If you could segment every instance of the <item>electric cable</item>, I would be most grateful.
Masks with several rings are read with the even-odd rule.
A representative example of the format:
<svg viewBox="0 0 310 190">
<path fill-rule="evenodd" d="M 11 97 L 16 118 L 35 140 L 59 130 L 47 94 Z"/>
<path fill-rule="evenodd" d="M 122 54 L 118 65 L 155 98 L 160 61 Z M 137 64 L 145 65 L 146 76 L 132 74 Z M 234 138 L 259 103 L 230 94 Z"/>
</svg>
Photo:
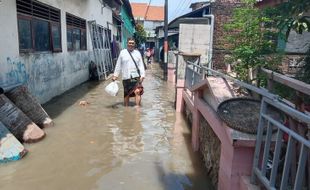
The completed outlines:
<svg viewBox="0 0 310 190">
<path fill-rule="evenodd" d="M 175 18 L 182 15 L 183 12 L 187 9 L 188 9 L 188 7 L 192 1 L 193 0 L 184 0 L 182 3 L 181 8 L 180 6 L 180 10 L 179 8 L 174 16 L 175 16 Z"/>
<path fill-rule="evenodd" d="M 149 2 L 144 16 L 144 20 L 146 20 L 147 15 L 149 8 L 150 5 L 152 0 L 149 0 Z"/>
<path fill-rule="evenodd" d="M 178 3 L 178 6 L 175 10 L 173 14 L 173 18 L 176 18 L 178 14 L 178 13 L 183 6 L 186 1 L 187 0 L 182 1 L 179 5 Z"/>
<path fill-rule="evenodd" d="M 171 15 L 172 18 L 174 18 L 176 14 L 179 9 L 180 8 L 181 8 L 182 3 L 179 3 L 175 9 L 174 10 L 172 14 Z M 184 2 L 184 1 L 183 0 L 183 2 Z"/>
</svg>

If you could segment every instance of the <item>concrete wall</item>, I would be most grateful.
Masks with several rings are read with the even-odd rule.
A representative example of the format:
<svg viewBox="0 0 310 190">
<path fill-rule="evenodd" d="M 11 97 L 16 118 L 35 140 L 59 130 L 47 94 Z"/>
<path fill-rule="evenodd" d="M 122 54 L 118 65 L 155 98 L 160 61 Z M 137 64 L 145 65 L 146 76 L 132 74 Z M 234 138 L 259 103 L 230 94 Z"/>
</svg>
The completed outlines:
<svg viewBox="0 0 310 190">
<path fill-rule="evenodd" d="M 246 134 L 232 129 L 230 128 L 221 120 L 216 111 L 210 104 L 203 99 L 203 91 L 206 90 L 212 91 L 210 93 L 212 101 L 217 103 L 217 107 L 220 103 L 218 98 L 223 99 L 223 98 L 220 92 L 226 88 L 214 88 L 214 85 L 210 85 L 209 76 L 204 82 L 206 83 L 193 92 L 189 92 L 189 90 L 184 87 L 184 80 L 178 80 L 176 85 L 177 89 L 176 100 L 176 111 L 184 113 L 191 126 L 191 138 L 192 146 L 194 151 L 201 151 L 208 173 L 212 179 L 213 185 L 217 186 L 217 190 L 231 190 L 250 189 L 251 184 L 241 184 L 241 179 L 245 176 L 249 176 L 251 175 L 255 146 L 255 135 Z"/>
<path fill-rule="evenodd" d="M 0 86 L 5 86 L 19 83 L 23 83 L 27 85 L 31 93 L 39 99 L 40 103 L 45 103 L 53 97 L 60 94 L 73 87 L 87 80 L 88 78 L 88 65 L 92 57 L 92 48 L 89 28 L 87 27 L 87 51 L 67 51 L 66 18 L 66 12 L 75 15 L 88 21 L 95 20 L 99 24 L 107 28 L 107 22 L 112 23 L 112 13 L 111 8 L 101 6 L 99 1 L 85 0 L 41 0 L 39 1 L 61 10 L 61 32 L 62 52 L 58 53 L 47 52 L 25 53 L 19 53 L 19 49 L 17 23 L 16 1 L 10 0 L 3 0 L 0 4 L 0 21 L 1 25 L 0 40 Z"/>
<path fill-rule="evenodd" d="M 155 29 L 156 27 L 164 25 L 164 22 L 162 21 L 146 21 L 148 20 L 144 21 L 144 28 L 147 34 L 147 37 L 154 37 L 156 36 L 155 31 Z"/>
<path fill-rule="evenodd" d="M 194 53 L 201 54 L 201 63 L 207 63 L 208 61 L 208 57 L 210 49 L 210 25 L 194 24 L 180 24 L 179 43 L 179 51 L 189 53 Z"/>
<path fill-rule="evenodd" d="M 290 53 L 306 53 L 310 46 L 310 32 L 303 32 L 303 34 L 298 34 L 294 31 L 291 31 L 289 37 L 288 36 L 288 41 L 286 45 L 285 52 Z"/>
</svg>

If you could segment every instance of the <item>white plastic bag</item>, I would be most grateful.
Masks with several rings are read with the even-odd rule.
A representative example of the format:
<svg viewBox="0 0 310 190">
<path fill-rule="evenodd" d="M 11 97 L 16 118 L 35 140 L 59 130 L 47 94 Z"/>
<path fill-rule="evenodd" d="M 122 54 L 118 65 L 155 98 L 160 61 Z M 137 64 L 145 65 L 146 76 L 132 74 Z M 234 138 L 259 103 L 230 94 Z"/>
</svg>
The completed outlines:
<svg viewBox="0 0 310 190">
<path fill-rule="evenodd" d="M 113 96 L 117 96 L 119 89 L 117 82 L 119 81 L 112 81 L 112 82 L 108 84 L 105 88 L 105 90 L 109 95 Z"/>
</svg>

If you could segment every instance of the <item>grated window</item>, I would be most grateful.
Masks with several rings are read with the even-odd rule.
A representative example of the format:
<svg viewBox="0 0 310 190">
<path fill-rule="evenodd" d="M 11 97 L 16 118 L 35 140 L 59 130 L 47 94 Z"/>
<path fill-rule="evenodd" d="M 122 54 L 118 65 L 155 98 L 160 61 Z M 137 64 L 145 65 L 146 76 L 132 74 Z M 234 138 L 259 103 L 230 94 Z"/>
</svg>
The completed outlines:
<svg viewBox="0 0 310 190">
<path fill-rule="evenodd" d="M 58 9 L 48 5 L 35 0 L 16 0 L 18 24 L 19 48 L 22 53 L 46 51 L 60 52 L 62 51 L 61 42 L 61 23 L 60 25 L 61 16 L 60 9 Z"/>
<path fill-rule="evenodd" d="M 84 19 L 82 19 L 69 13 L 66 13 L 66 22 L 68 26 L 70 26 L 77 27 L 82 29 L 86 29 L 86 20 Z"/>
<path fill-rule="evenodd" d="M 86 20 L 78 17 L 69 13 L 66 13 L 67 34 L 67 47 L 68 51 L 74 51 L 85 50 L 87 49 L 86 34 Z"/>
<path fill-rule="evenodd" d="M 17 13 L 43 19 L 60 23 L 60 10 L 58 9 L 45 4 L 38 1 L 32 0 L 16 0 L 17 8 Z"/>
</svg>

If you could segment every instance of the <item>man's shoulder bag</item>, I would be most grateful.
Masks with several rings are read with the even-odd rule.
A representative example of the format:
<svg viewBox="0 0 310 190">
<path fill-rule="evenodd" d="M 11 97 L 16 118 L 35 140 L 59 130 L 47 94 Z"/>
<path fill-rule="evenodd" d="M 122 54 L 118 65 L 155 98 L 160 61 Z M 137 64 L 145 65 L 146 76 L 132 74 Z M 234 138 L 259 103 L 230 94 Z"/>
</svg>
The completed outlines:
<svg viewBox="0 0 310 190">
<path fill-rule="evenodd" d="M 140 80 L 141 76 L 140 74 L 140 70 L 137 65 L 137 64 L 130 51 L 127 49 L 127 50 L 133 61 L 136 67 L 139 77 L 137 80 Z M 141 92 L 140 90 L 140 94 L 141 96 L 144 92 L 144 89 L 142 83 L 140 82 L 138 82 L 134 89 L 139 88 L 140 88 Z"/>
</svg>

